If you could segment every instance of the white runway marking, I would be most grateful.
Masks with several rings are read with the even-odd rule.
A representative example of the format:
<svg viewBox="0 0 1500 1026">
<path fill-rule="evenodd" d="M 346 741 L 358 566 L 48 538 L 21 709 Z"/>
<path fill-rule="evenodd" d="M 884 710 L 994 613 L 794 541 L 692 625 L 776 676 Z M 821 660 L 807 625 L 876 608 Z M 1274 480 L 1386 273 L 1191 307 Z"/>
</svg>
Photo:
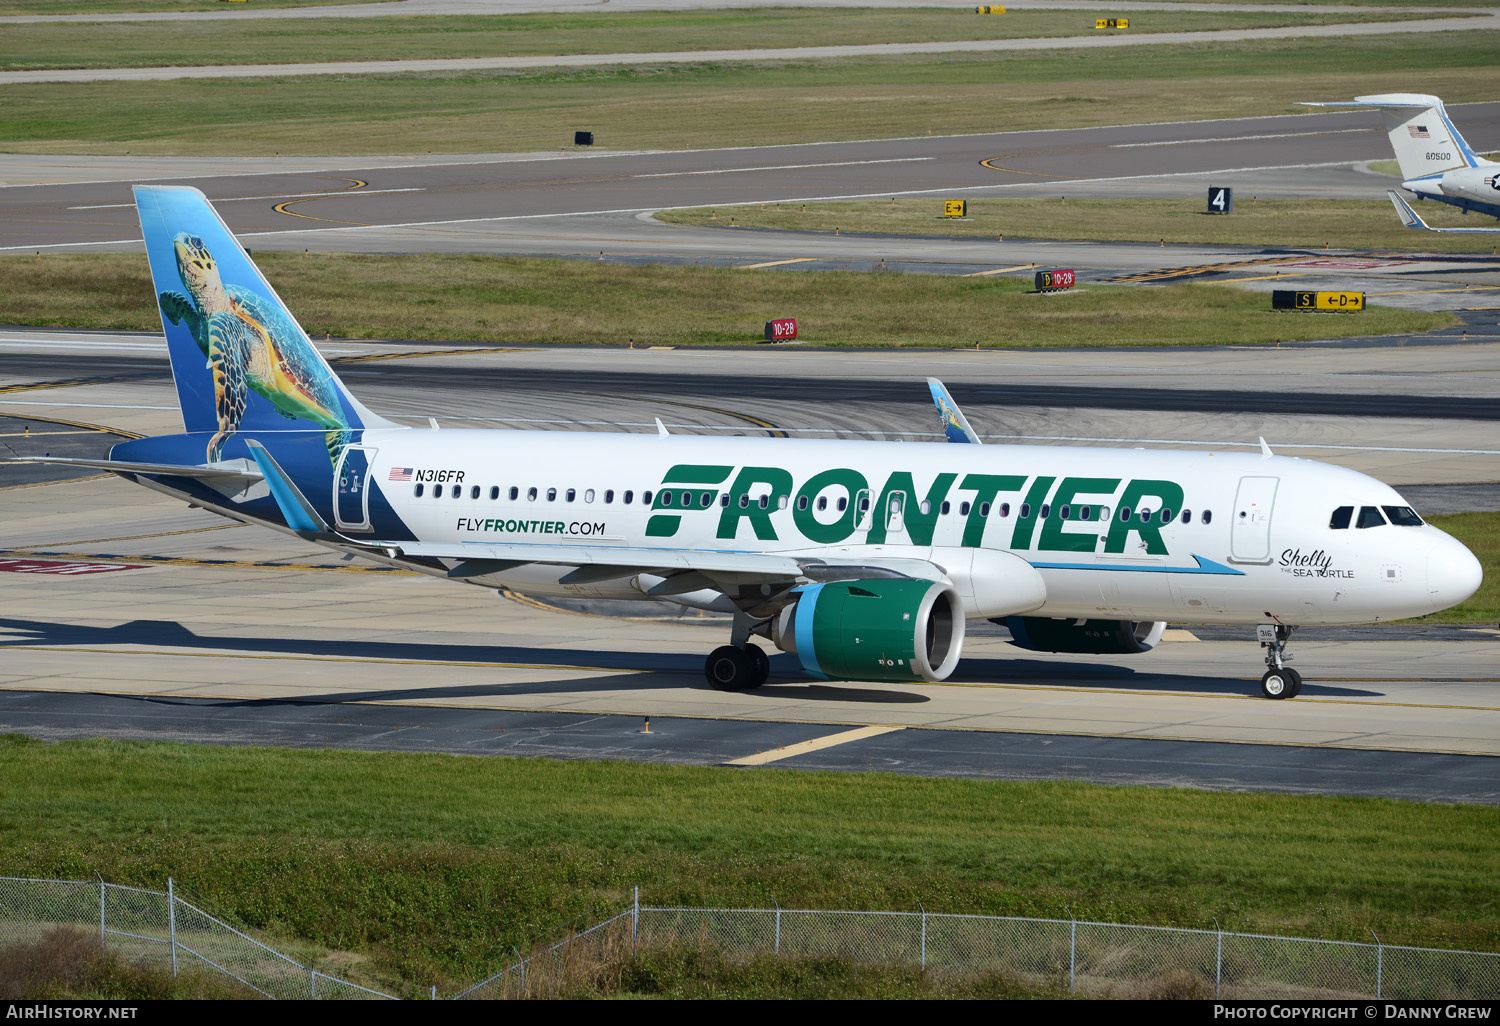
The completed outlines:
<svg viewBox="0 0 1500 1026">
<path fill-rule="evenodd" d="M 280 200 L 288 200 L 340 196 L 364 196 L 421 191 L 425 191 L 424 187 L 408 187 L 373 190 L 352 189 L 292 194 L 277 194 L 215 198 L 212 202 L 216 204 L 231 202 L 275 199 Z M 119 203 L 115 204 L 80 206 L 73 206 L 64 209 L 78 210 L 135 209 L 135 203 Z"/>
<path fill-rule="evenodd" d="M 913 157 L 911 158 L 893 158 L 821 163 L 795 164 L 769 166 L 654 173 L 647 173 L 632 175 L 633 179 L 698 175 L 710 175 L 780 170 L 834 167 L 930 161 L 936 157 Z"/>
<path fill-rule="evenodd" d="M 1167 140 L 1156 142 L 1145 142 L 1118 144 L 1112 144 L 1107 148 L 1140 148 L 1161 146 L 1240 141 L 1256 141 L 1268 139 L 1305 137 L 1344 134 L 1361 134 L 1377 131 L 1373 127 L 1356 129 L 1253 135 L 1193 139 Z"/>
</svg>

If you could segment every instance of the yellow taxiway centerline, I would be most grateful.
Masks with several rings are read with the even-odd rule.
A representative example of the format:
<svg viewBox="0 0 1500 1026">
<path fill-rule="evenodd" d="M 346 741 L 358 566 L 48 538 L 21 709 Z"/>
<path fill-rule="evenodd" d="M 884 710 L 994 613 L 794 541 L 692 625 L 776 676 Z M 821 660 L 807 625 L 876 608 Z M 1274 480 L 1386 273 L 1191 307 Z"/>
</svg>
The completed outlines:
<svg viewBox="0 0 1500 1026">
<path fill-rule="evenodd" d="M 758 766 L 828 748 L 842 744 L 900 730 L 907 729 L 902 726 L 867 726 L 858 728 L 728 761 L 722 765 L 731 766 Z"/>
</svg>

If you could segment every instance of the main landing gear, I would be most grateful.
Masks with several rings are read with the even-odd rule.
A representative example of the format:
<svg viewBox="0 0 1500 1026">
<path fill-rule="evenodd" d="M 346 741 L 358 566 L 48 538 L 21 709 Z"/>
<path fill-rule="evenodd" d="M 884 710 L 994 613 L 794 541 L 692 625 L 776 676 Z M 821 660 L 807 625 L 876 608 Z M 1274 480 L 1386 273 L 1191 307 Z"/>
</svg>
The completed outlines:
<svg viewBox="0 0 1500 1026">
<path fill-rule="evenodd" d="M 1279 624 L 1262 624 L 1257 626 L 1257 639 L 1266 650 L 1265 659 L 1268 669 L 1261 679 L 1262 694 L 1267 698 L 1277 700 L 1297 697 L 1301 690 L 1303 681 L 1299 673 L 1284 664 L 1294 658 L 1284 650 L 1295 627 Z"/>
<path fill-rule="evenodd" d="M 741 647 L 727 645 L 717 648 L 708 656 L 705 666 L 705 674 L 710 685 L 718 691 L 738 691 L 758 688 L 768 680 L 770 669 L 769 656 L 757 645 L 747 642 Z"/>
<path fill-rule="evenodd" d="M 729 645 L 721 646 L 710 653 L 705 664 L 705 675 L 710 686 L 720 691 L 739 691 L 757 688 L 766 683 L 770 672 L 769 658 L 763 649 L 749 641 L 752 632 L 764 626 L 765 621 L 758 621 L 743 612 L 735 613 Z"/>
</svg>

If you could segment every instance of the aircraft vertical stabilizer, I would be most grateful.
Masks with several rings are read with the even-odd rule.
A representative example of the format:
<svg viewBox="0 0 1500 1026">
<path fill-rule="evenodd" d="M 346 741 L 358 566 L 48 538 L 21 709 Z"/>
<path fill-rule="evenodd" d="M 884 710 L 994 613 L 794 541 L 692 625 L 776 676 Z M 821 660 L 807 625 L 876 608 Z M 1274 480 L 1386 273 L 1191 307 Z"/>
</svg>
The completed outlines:
<svg viewBox="0 0 1500 1026">
<path fill-rule="evenodd" d="M 350 394 L 201 192 L 187 187 L 137 186 L 134 191 L 186 430 L 206 434 L 206 462 L 220 461 L 227 442 L 240 431 L 322 431 L 330 460 L 334 462 L 357 428 L 397 426 L 369 412 Z"/>
</svg>

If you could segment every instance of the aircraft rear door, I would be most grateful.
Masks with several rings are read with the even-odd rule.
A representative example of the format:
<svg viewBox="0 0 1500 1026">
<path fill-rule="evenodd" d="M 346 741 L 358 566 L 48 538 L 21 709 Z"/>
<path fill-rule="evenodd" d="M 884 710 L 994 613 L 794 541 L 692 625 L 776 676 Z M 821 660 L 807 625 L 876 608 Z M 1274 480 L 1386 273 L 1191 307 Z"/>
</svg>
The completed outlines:
<svg viewBox="0 0 1500 1026">
<path fill-rule="evenodd" d="M 369 492 L 369 469 L 378 450 L 362 446 L 346 446 L 334 476 L 334 508 L 337 527 L 342 530 L 365 531 L 371 528 L 368 514 Z"/>
<path fill-rule="evenodd" d="M 1236 497 L 1231 534 L 1231 561 L 1246 563 L 1270 563 L 1270 532 L 1273 507 L 1279 479 L 1275 477 L 1257 477 L 1242 477 Z"/>
</svg>

